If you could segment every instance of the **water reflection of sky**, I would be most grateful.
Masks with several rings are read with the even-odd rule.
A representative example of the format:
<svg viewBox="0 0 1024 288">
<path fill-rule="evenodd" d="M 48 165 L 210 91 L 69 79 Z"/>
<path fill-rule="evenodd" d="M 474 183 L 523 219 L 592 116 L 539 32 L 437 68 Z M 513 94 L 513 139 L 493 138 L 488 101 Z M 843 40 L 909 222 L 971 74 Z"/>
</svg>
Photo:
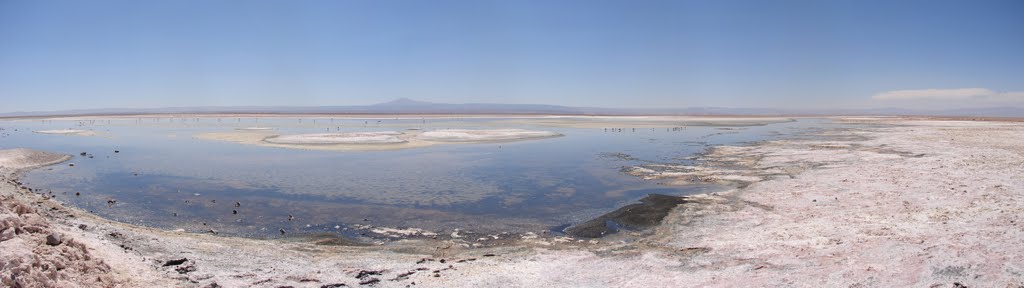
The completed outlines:
<svg viewBox="0 0 1024 288">
<path fill-rule="evenodd" d="M 497 129 L 496 119 L 420 120 L 371 119 L 363 120 L 278 118 L 274 119 L 233 118 L 170 119 L 101 119 L 93 122 L 25 120 L 0 122 L 8 135 L 0 139 L 0 148 L 26 147 L 75 155 L 75 168 L 62 165 L 29 173 L 25 179 L 31 186 L 54 190 L 64 201 L 116 220 L 165 228 L 196 230 L 212 227 L 230 234 L 262 237 L 274 235 L 279 229 L 315 231 L 360 224 L 423 228 L 446 231 L 457 228 L 485 231 L 529 230 L 586 220 L 651 193 L 684 194 L 708 187 L 668 188 L 620 174 L 620 167 L 646 161 L 678 163 L 710 146 L 776 138 L 823 124 L 821 119 L 730 129 L 719 127 L 690 127 L 676 131 L 664 128 L 627 128 L 620 132 L 609 132 L 603 129 L 524 126 L 513 127 L 561 132 L 565 137 L 519 142 L 444 145 L 395 151 L 351 152 L 295 150 L 193 139 L 193 135 L 206 132 L 221 132 L 243 127 L 269 126 L 284 134 L 336 131 L 367 131 L 456 128 Z M 80 128 L 102 132 L 92 137 L 36 134 L 32 130 Z M 626 153 L 636 160 L 608 157 L 608 153 Z M 81 151 L 91 153 L 94 158 L 78 156 Z M 118 204 L 108 207 L 108 199 L 118 199 Z"/>
</svg>

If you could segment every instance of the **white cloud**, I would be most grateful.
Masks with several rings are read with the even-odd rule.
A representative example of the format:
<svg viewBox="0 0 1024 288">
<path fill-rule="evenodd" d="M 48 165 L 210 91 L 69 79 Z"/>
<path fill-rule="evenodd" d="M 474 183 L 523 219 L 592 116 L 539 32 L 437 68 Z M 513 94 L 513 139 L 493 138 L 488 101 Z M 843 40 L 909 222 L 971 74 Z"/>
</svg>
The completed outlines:
<svg viewBox="0 0 1024 288">
<path fill-rule="evenodd" d="M 927 106 L 954 106 L 958 107 L 1009 104 L 1024 104 L 1024 92 L 1000 92 L 984 88 L 960 88 L 958 89 L 931 89 L 897 90 L 884 92 L 873 95 L 870 99 L 880 102 L 890 103 L 917 104 Z"/>
</svg>

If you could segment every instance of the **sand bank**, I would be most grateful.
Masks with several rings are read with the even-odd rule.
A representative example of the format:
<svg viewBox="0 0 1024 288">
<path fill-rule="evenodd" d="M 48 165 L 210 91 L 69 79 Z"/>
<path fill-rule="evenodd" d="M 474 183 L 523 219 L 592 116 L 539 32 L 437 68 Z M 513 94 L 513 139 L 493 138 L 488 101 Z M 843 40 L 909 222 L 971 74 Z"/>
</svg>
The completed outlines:
<svg viewBox="0 0 1024 288">
<path fill-rule="evenodd" d="M 494 122 L 499 125 L 532 125 L 556 127 L 583 128 L 662 128 L 693 126 L 760 126 L 777 123 L 793 122 L 793 118 L 777 117 L 733 117 L 711 116 L 550 116 L 544 117 L 502 120 Z"/>
<path fill-rule="evenodd" d="M 403 132 L 391 131 L 363 132 L 348 132 L 301 134 L 281 135 L 273 131 L 263 130 L 256 130 L 204 133 L 196 135 L 198 139 L 233 142 L 243 144 L 294 149 L 344 151 L 365 151 L 405 149 L 457 143 L 480 143 L 506 141 L 524 141 L 562 136 L 555 132 L 517 129 L 481 129 L 477 130 L 459 129 L 443 129 L 430 131 L 414 130 L 407 130 Z"/>
<path fill-rule="evenodd" d="M 242 128 L 238 128 L 235 130 L 246 131 L 267 131 L 274 130 L 274 128 L 266 127 L 246 127 Z"/>
<path fill-rule="evenodd" d="M 444 142 L 481 142 L 504 141 L 514 141 L 555 137 L 562 136 L 561 134 L 548 131 L 538 131 L 519 129 L 502 129 L 480 130 L 456 129 L 444 129 L 424 132 L 416 137 L 417 139 L 425 141 Z"/>
<path fill-rule="evenodd" d="M 527 236 L 499 247 L 474 247 L 474 239 L 456 238 L 442 241 L 400 240 L 369 247 L 317 245 L 328 240 L 255 240 L 169 232 L 111 222 L 60 205 L 8 183 L 0 186 L 0 193 L 37 211 L 52 228 L 62 232 L 110 267 L 82 273 L 110 278 L 107 282 L 74 281 L 81 286 L 171 286 L 202 287 L 214 284 L 232 287 L 319 287 L 345 283 L 349 287 L 372 284 L 382 287 L 474 287 L 734 287 L 738 286 L 855 287 L 1017 287 L 1024 284 L 1024 222 L 1024 143 L 1019 141 L 1024 125 L 998 122 L 918 122 L 888 119 L 882 124 L 844 130 L 826 130 L 831 138 L 775 141 L 740 147 L 720 147 L 704 155 L 702 168 L 719 175 L 742 175 L 766 179 L 732 191 L 694 196 L 668 213 L 662 225 L 647 233 L 632 233 L 640 240 L 621 242 L 614 236 L 593 241 L 561 237 Z M 664 173 L 657 181 L 670 181 L 674 175 Z M 698 168 L 672 167 L 687 174 Z M 44 245 L 38 234 L 33 247 Z M 3 268 L 4 277 L 13 273 Z"/>
<path fill-rule="evenodd" d="M 58 130 L 43 130 L 33 131 L 33 132 L 41 134 L 65 135 L 84 136 L 94 136 L 98 134 L 93 131 L 89 130 L 69 129 L 60 129 Z"/>
<path fill-rule="evenodd" d="M 386 131 L 384 132 L 355 132 L 333 133 L 300 134 L 296 135 L 284 135 L 267 137 L 263 141 L 276 144 L 314 145 L 319 144 L 393 144 L 409 142 L 401 138 L 397 137 L 404 134 L 400 132 Z"/>
</svg>

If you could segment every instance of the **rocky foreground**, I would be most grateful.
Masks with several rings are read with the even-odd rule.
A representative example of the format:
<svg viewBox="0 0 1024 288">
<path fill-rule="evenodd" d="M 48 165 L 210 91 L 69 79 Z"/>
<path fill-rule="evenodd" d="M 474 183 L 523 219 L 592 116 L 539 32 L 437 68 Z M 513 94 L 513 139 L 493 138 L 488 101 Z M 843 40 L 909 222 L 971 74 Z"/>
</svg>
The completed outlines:
<svg viewBox="0 0 1024 288">
<path fill-rule="evenodd" d="M 523 239 L 500 247 L 474 248 L 462 239 L 439 241 L 408 240 L 371 247 L 336 245 L 328 240 L 255 240 L 163 231 L 107 221 L 46 199 L 45 193 L 23 189 L 13 176 L 19 170 L 62 161 L 64 156 L 29 150 L 2 150 L 0 157 L 4 184 L 0 188 L 0 284 L 13 287 L 281 287 L 482 287 L 686 287 L 785 286 L 808 287 L 1024 287 L 1024 160 L 1024 122 L 934 121 L 865 118 L 843 120 L 867 125 L 826 131 L 824 137 L 766 142 L 751 146 L 716 148 L 705 156 L 702 167 L 642 167 L 643 177 L 676 184 L 692 181 L 730 181 L 746 183 L 743 189 L 694 197 L 672 210 L 657 229 L 632 239 L 611 237 L 595 241 L 546 237 Z"/>
</svg>

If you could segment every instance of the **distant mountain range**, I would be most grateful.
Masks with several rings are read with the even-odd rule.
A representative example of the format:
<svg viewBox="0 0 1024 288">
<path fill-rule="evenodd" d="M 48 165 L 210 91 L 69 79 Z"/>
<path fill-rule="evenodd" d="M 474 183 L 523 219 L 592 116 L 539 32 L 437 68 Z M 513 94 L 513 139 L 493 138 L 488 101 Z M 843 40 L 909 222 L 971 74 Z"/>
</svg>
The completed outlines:
<svg viewBox="0 0 1024 288">
<path fill-rule="evenodd" d="M 371 105 L 351 106 L 243 106 L 197 107 L 142 108 L 87 109 L 55 111 L 43 111 L 0 113 L 0 117 L 71 116 L 96 115 L 172 114 L 194 113 L 199 114 L 232 113 L 324 114 L 543 114 L 566 115 L 745 115 L 758 116 L 803 115 L 812 116 L 835 115 L 919 116 L 964 116 L 987 117 L 1024 117 L 1024 108 L 1008 107 L 982 108 L 969 108 L 942 110 L 919 110 L 895 108 L 867 109 L 820 109 L 816 110 L 804 109 L 742 108 L 704 107 L 642 109 L 614 108 L 580 107 L 534 104 L 503 104 L 473 103 L 457 104 L 425 102 L 402 98 L 393 101 Z"/>
</svg>

